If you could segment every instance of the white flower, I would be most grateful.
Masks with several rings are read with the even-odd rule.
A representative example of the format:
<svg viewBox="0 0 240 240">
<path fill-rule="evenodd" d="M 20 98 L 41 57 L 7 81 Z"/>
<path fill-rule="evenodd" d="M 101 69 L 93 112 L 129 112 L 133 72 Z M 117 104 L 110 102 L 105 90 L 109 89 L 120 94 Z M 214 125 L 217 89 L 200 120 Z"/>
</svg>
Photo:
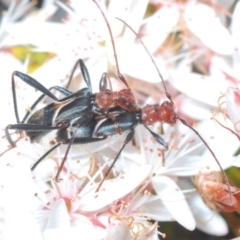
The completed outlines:
<svg viewBox="0 0 240 240">
<path fill-rule="evenodd" d="M 149 164 L 153 166 L 151 182 L 151 186 L 157 194 L 151 196 L 147 202 L 143 206 L 143 211 L 146 216 L 158 221 L 169 221 L 176 220 L 186 228 L 192 231 L 196 226 L 204 231 L 204 227 L 198 223 L 199 217 L 198 212 L 205 211 L 210 215 L 214 213 L 203 203 L 198 208 L 196 202 L 201 198 L 197 192 L 192 193 L 190 202 L 188 191 L 193 189 L 192 185 L 185 186 L 180 183 L 183 181 L 188 181 L 188 176 L 196 175 L 201 170 L 206 169 L 216 164 L 212 156 L 207 155 L 206 158 L 201 156 L 202 152 L 209 152 L 197 136 L 190 130 L 177 123 L 177 127 L 172 128 L 168 127 L 165 129 L 166 133 L 163 137 L 168 143 L 170 148 L 166 153 L 154 139 L 148 136 L 147 130 L 139 126 L 136 133 L 136 146 L 128 145 L 113 169 L 122 169 L 125 163 L 125 168 L 132 169 L 136 165 L 144 166 L 145 164 Z M 227 229 L 225 221 L 220 217 L 216 217 L 213 222 L 209 221 L 209 225 L 215 222 L 221 226 L 223 230 L 220 235 L 226 234 Z M 208 222 L 205 222 L 206 232 L 213 234 L 217 234 L 215 230 L 208 226 Z M 141 151 L 134 154 L 132 148 L 137 148 Z M 117 151 L 117 145 L 116 143 L 111 146 Z M 192 208 L 193 204 L 196 207 Z M 232 163 L 226 163 L 230 165 Z M 184 219 L 182 217 L 184 213 Z"/>
</svg>

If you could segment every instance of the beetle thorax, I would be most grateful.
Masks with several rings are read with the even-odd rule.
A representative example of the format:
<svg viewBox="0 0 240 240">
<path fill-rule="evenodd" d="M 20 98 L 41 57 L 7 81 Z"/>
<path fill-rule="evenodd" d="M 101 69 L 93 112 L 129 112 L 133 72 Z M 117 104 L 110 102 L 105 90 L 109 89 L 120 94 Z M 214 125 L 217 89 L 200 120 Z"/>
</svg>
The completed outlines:
<svg viewBox="0 0 240 240">
<path fill-rule="evenodd" d="M 146 105 L 146 106 L 142 108 L 142 121 L 144 125 L 151 125 L 157 122 L 162 122 L 170 124 L 174 124 L 176 122 L 176 118 L 177 114 L 176 114 L 172 103 L 167 101 L 166 101 L 161 104 L 162 105 L 157 104 L 153 105 Z"/>
<path fill-rule="evenodd" d="M 118 106 L 119 106 L 125 110 L 129 111 L 131 111 L 129 112 L 138 110 L 138 108 L 136 105 L 135 97 L 130 89 L 124 89 L 122 90 L 113 92 L 113 91 L 108 90 L 104 90 L 98 93 L 96 93 L 96 103 L 100 108 L 107 109 L 111 107 Z"/>
</svg>

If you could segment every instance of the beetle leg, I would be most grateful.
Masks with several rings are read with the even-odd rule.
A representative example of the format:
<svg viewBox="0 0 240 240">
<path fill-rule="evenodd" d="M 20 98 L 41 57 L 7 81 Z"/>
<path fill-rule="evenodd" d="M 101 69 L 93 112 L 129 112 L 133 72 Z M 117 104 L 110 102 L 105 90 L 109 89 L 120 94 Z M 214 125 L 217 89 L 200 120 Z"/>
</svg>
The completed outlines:
<svg viewBox="0 0 240 240">
<path fill-rule="evenodd" d="M 66 88 L 68 89 L 72 80 L 74 74 L 78 65 L 80 66 L 81 72 L 84 80 L 91 93 L 92 93 L 92 88 L 90 76 L 87 68 L 84 63 L 82 59 L 78 59 L 74 66 L 70 76 L 69 79 L 68 84 L 67 82 Z"/>
<path fill-rule="evenodd" d="M 121 148 L 111 165 L 105 174 L 103 178 L 97 188 L 95 192 L 98 192 L 100 189 L 103 183 L 106 179 L 112 169 L 118 158 L 121 153 L 126 145 L 133 139 L 135 132 L 133 128 L 127 135 L 122 147 Z"/>
</svg>

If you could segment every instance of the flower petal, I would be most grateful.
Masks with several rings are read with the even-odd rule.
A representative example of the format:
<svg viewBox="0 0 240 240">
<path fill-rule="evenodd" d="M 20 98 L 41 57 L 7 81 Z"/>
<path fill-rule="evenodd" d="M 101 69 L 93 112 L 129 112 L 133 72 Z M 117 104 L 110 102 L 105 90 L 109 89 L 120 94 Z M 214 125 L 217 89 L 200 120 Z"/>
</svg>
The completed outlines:
<svg viewBox="0 0 240 240">
<path fill-rule="evenodd" d="M 229 84 L 224 78 L 210 77 L 192 73 L 185 73 L 173 70 L 172 69 L 170 74 L 172 79 L 171 83 L 180 91 L 186 94 L 190 97 L 205 103 L 213 106 L 217 106 L 217 101 L 222 92 L 225 92 L 226 88 L 230 85 Z"/>
<path fill-rule="evenodd" d="M 239 75 L 235 69 L 233 69 L 231 65 L 230 66 L 228 60 L 225 59 L 219 56 L 215 56 L 211 58 L 210 75 L 214 77 L 215 78 L 224 79 L 228 81 L 228 85 L 231 86 L 237 86 L 239 82 Z"/>
<path fill-rule="evenodd" d="M 47 226 L 46 229 L 63 228 L 68 228 L 70 227 L 70 223 L 68 211 L 65 203 L 63 199 L 59 199 L 56 203 L 51 212 L 51 214 L 48 220 Z"/>
<path fill-rule="evenodd" d="M 118 58 L 120 67 L 122 72 L 124 72 L 129 75 L 138 79 L 146 81 L 152 83 L 157 83 L 161 81 L 161 79 L 158 74 L 150 58 L 147 54 L 145 50 L 142 45 L 138 44 L 134 44 L 125 39 L 121 39 L 121 41 L 115 41 L 117 46 L 118 52 Z M 161 58 L 157 58 L 159 59 L 155 59 L 158 68 L 164 79 L 167 79 L 168 75 L 167 71 L 165 67 Z M 126 49 L 131 49 L 127 52 L 126 53 Z"/>
<path fill-rule="evenodd" d="M 147 23 L 144 26 L 141 34 L 143 35 L 143 40 L 150 52 L 153 52 L 157 50 L 162 44 L 173 30 L 175 26 L 176 26 L 179 19 L 179 12 L 174 6 L 168 7 L 169 6 L 164 6 L 157 11 L 154 15 L 144 21 Z"/>
<path fill-rule="evenodd" d="M 129 229 L 126 225 L 125 223 L 119 221 L 119 222 L 114 221 L 116 222 L 112 223 L 111 223 L 108 225 L 106 230 L 108 234 L 108 238 L 112 240 L 127 239 L 131 239 L 131 235 Z"/>
<path fill-rule="evenodd" d="M 198 194 L 193 194 L 191 198 L 191 201 L 189 201 L 189 205 L 193 212 L 197 224 L 197 228 L 201 230 L 206 233 L 217 236 L 223 236 L 227 234 L 228 232 L 228 227 L 225 221 L 221 215 L 209 209 Z"/>
<path fill-rule="evenodd" d="M 220 126 L 215 124 L 214 121 L 206 121 L 199 125 L 197 129 L 207 143 L 214 153 L 219 161 L 219 162 L 223 169 L 225 169 L 231 166 L 233 162 L 236 158 L 234 154 L 237 150 L 239 146 L 239 142 L 236 137 L 225 129 Z M 219 171 L 220 169 L 209 150 L 206 147 L 206 149 L 202 156 L 205 162 L 205 166 L 213 171 Z"/>
<path fill-rule="evenodd" d="M 137 31 L 138 30 L 142 20 L 144 17 L 148 3 L 148 0 L 125 0 L 120 1 L 118 0 L 114 0 L 109 3 L 108 10 L 108 17 L 110 16 L 114 18 L 119 18 L 127 22 L 132 27 Z M 114 21 L 111 21 L 112 30 L 114 36 L 121 34 L 124 24 L 118 20 Z M 134 39 L 134 37 L 135 37 L 133 33 L 130 33 L 130 38 Z M 126 37 L 126 33 L 128 34 L 129 32 L 127 28 L 126 27 L 126 32 L 125 31 L 124 37 Z"/>
<path fill-rule="evenodd" d="M 187 25 L 190 30 L 208 47 L 219 54 L 228 55 L 232 54 L 234 49 L 234 44 L 230 34 L 220 21 L 216 16 L 216 14 L 213 9 L 204 4 L 198 3 L 192 4 L 187 5 L 184 16 Z"/>
<path fill-rule="evenodd" d="M 191 211 L 183 194 L 179 189 L 177 185 L 174 181 L 167 177 L 160 176 L 156 176 L 152 178 L 152 183 L 157 194 L 160 198 L 165 206 L 172 215 L 174 219 L 180 223 L 183 226 L 189 230 L 194 230 L 196 223 L 193 216 Z"/>
<path fill-rule="evenodd" d="M 150 217 L 150 218 L 161 222 L 162 221 L 172 221 L 172 216 L 163 204 L 160 199 L 156 199 L 155 195 L 154 197 L 150 196 L 149 199 L 150 201 L 142 205 L 141 208 L 143 211 L 145 216 Z"/>
</svg>

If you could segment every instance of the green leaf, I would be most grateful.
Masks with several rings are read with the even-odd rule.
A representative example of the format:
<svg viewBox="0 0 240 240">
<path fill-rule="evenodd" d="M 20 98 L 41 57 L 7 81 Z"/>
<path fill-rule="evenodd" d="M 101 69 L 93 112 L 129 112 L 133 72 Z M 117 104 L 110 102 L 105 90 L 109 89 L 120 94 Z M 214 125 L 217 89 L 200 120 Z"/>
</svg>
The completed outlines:
<svg viewBox="0 0 240 240">
<path fill-rule="evenodd" d="M 12 54 L 14 57 L 23 62 L 27 59 L 25 58 L 29 58 L 29 64 L 27 70 L 28 73 L 31 73 L 35 71 L 39 68 L 45 63 L 57 55 L 53 54 L 55 53 L 47 52 L 40 52 L 36 51 L 36 47 L 32 45 L 19 45 L 11 47 L 7 48 L 4 48 L 4 50 Z"/>
</svg>

